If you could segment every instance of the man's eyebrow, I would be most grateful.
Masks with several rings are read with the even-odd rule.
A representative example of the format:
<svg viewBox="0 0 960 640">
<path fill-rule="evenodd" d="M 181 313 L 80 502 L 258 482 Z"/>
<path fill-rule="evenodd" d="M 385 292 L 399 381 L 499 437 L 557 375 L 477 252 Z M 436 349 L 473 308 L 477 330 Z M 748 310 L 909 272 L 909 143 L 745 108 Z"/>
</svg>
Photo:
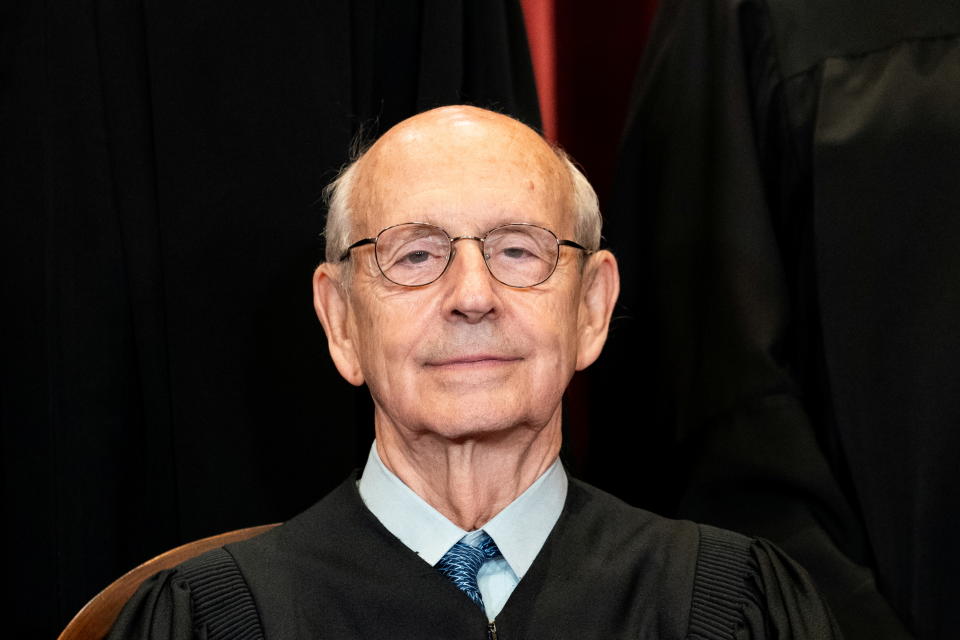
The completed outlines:
<svg viewBox="0 0 960 640">
<path fill-rule="evenodd" d="M 541 224 L 532 220 L 526 220 L 524 216 L 504 212 L 502 215 L 486 218 L 484 223 L 475 225 L 474 231 L 482 233 L 498 227 L 514 223 L 532 223 Z M 440 213 L 426 214 L 419 216 L 415 216 L 407 222 L 420 222 L 434 225 L 442 228 L 452 235 L 461 235 L 465 234 L 467 230 L 461 229 L 454 229 L 449 214 L 440 211 Z"/>
</svg>

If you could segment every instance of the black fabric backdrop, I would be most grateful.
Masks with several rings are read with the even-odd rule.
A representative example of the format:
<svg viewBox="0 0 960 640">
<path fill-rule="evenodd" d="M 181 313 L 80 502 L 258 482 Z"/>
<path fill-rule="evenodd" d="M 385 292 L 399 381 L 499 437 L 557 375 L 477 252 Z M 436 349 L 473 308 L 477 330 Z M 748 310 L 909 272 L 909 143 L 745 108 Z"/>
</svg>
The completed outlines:
<svg viewBox="0 0 960 640">
<path fill-rule="evenodd" d="M 444 103 L 466 101 L 503 110 L 537 125 L 536 100 L 519 7 L 514 2 L 373 0 L 257 3 L 80 1 L 22 2 L 0 8 L 0 225 L 3 312 L 0 348 L 4 538 L 5 628 L 10 637 L 51 637 L 90 596 L 133 565 L 181 542 L 226 530 L 289 518 L 335 485 L 365 456 L 372 432 L 367 392 L 350 388 L 334 371 L 311 306 L 309 277 L 322 256 L 320 190 L 346 159 L 351 138 L 362 127 L 372 136 L 412 113 Z"/>
</svg>

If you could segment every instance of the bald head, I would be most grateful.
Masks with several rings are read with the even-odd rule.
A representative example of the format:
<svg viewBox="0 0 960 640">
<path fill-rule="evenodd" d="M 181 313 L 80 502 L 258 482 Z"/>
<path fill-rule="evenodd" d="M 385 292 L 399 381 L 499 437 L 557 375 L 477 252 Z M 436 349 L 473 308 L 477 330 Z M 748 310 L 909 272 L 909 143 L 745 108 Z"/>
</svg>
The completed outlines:
<svg viewBox="0 0 960 640">
<path fill-rule="evenodd" d="M 551 146 L 536 132 L 511 117 L 474 107 L 458 105 L 439 108 L 416 115 L 394 126 L 349 166 L 327 189 L 329 208 L 326 227 L 326 262 L 336 262 L 351 241 L 366 235 L 374 235 L 380 230 L 370 218 L 382 219 L 381 213 L 390 210 L 392 193 L 399 183 L 423 190 L 449 189 L 452 197 L 466 181 L 482 184 L 508 170 L 525 178 L 517 188 L 536 192 L 546 209 L 556 211 L 565 228 L 556 231 L 574 236 L 577 241 L 593 250 L 599 246 L 600 218 L 596 195 L 586 180 L 562 151 Z M 402 212 L 406 221 L 417 219 L 418 212 Z M 508 210 L 510 202 L 501 205 Z"/>
</svg>

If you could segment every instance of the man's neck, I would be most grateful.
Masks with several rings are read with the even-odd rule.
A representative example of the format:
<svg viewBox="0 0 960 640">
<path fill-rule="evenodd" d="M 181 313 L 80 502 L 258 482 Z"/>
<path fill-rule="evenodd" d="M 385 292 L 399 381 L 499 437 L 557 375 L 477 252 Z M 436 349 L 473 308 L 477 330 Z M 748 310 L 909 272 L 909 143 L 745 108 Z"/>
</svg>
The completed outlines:
<svg viewBox="0 0 960 640">
<path fill-rule="evenodd" d="M 383 464 L 412 490 L 457 526 L 468 531 L 480 528 L 534 483 L 556 459 L 560 448 L 561 432 L 559 412 L 544 428 L 535 431 L 525 428 L 453 441 L 444 439 L 432 434 L 413 437 L 378 419 L 376 427 L 376 447 Z"/>
</svg>

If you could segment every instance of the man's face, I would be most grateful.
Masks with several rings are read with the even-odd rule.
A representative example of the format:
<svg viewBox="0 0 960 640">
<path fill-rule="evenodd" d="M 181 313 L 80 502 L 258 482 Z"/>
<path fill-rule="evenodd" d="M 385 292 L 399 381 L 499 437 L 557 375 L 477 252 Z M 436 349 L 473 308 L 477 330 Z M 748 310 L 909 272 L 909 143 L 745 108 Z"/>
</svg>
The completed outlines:
<svg viewBox="0 0 960 640">
<path fill-rule="evenodd" d="M 493 279 L 483 262 L 479 242 L 460 240 L 445 274 L 429 286 L 414 288 L 395 285 L 382 276 L 375 262 L 373 245 L 356 248 L 343 268 L 354 269 L 348 292 L 348 334 L 361 371 L 376 403 L 378 429 L 385 421 L 412 434 L 433 434 L 456 439 L 515 427 L 537 429 L 559 419 L 562 394 L 578 362 L 578 316 L 581 283 L 578 250 L 563 247 L 555 273 L 544 283 L 526 290 L 508 287 Z M 426 123 L 403 124 L 386 135 L 364 158 L 354 196 L 354 240 L 374 236 L 385 227 L 408 222 L 426 222 L 442 227 L 451 236 L 482 236 L 493 227 L 516 222 L 532 223 L 549 229 L 562 239 L 573 238 L 574 222 L 569 205 L 570 184 L 554 153 L 532 132 L 507 119 L 483 112 L 448 110 Z"/>
</svg>

